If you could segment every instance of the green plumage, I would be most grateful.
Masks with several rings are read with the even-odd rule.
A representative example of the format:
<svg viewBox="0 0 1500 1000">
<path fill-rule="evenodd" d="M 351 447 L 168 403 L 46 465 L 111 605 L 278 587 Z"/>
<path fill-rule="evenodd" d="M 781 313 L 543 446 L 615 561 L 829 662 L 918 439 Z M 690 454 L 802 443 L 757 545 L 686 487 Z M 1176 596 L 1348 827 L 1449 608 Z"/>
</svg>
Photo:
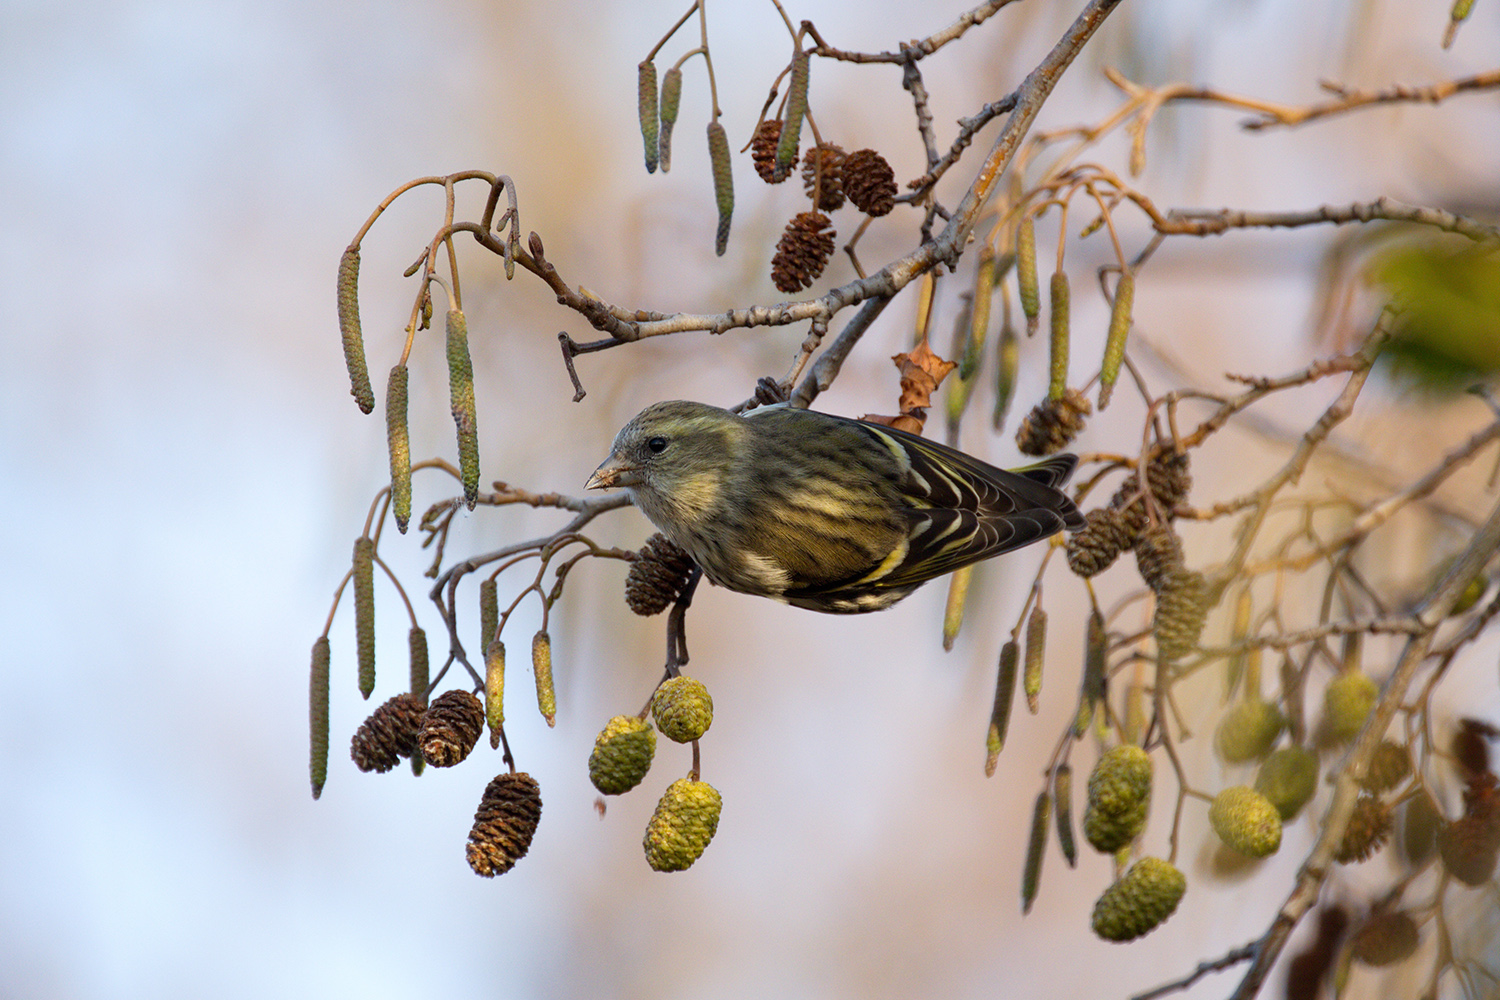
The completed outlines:
<svg viewBox="0 0 1500 1000">
<path fill-rule="evenodd" d="M 647 518 L 697 562 L 712 582 L 736 591 L 770 597 L 813 610 L 836 613 L 875 611 L 893 604 L 927 580 L 1083 524 L 1075 504 L 1059 490 L 1077 461 L 1068 454 L 1012 473 L 900 430 L 785 406 L 768 407 L 744 417 L 700 403 L 671 400 L 648 407 L 619 432 L 612 453 L 591 478 L 589 487 L 625 487 Z"/>
</svg>

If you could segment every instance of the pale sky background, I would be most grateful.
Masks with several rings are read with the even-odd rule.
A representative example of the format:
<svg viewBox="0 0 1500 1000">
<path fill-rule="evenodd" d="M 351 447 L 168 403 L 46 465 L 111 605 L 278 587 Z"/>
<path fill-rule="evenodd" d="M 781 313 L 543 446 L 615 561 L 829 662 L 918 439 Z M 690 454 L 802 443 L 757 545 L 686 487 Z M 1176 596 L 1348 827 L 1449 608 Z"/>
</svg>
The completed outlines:
<svg viewBox="0 0 1500 1000">
<path fill-rule="evenodd" d="M 1312 839 L 1304 820 L 1253 882 L 1213 883 L 1193 846 L 1180 859 L 1194 887 L 1166 927 L 1128 948 L 1098 942 L 1086 925 L 1110 864 L 1089 852 L 1072 872 L 1050 846 L 1040 900 L 1026 921 L 1018 915 L 1020 860 L 1039 773 L 1072 703 L 1082 628 L 1077 585 L 1054 565 L 1048 591 L 1054 626 L 1042 717 L 1017 712 L 999 774 L 980 773 L 996 649 L 1019 610 L 1038 553 L 984 568 L 972 620 L 951 655 L 939 646 L 942 583 L 879 616 L 822 617 L 707 588 L 689 621 L 693 666 L 719 705 L 703 773 L 726 797 L 719 837 L 691 873 L 661 877 L 640 859 L 640 833 L 660 788 L 689 767 L 686 749 L 663 745 L 648 783 L 597 817 L 584 766 L 595 733 L 611 714 L 637 710 L 660 671 L 661 625 L 623 612 L 618 564 L 580 566 L 552 626 L 561 713 L 555 731 L 534 719 L 523 661 L 513 673 L 511 746 L 542 787 L 545 810 L 532 854 L 501 880 L 476 879 L 462 851 L 479 793 L 501 763 L 487 748 L 447 773 L 359 775 L 343 750 L 354 727 L 405 678 L 405 622 L 390 588 L 379 589 L 382 681 L 369 705 L 355 694 L 351 615 L 334 622 L 333 766 L 321 802 L 306 789 L 306 659 L 386 466 L 383 423 L 353 407 L 338 348 L 332 293 L 338 254 L 379 199 L 407 178 L 474 167 L 511 175 L 523 214 L 565 276 L 618 303 L 671 312 L 775 301 L 764 263 L 797 194 L 763 186 L 740 157 L 731 253 L 714 259 L 702 62 L 690 63 L 671 174 L 645 175 L 635 123 L 635 65 L 683 9 L 673 3 L 137 2 L 0 3 L 0 291 L 11 308 L 0 369 L 0 635 L 5 635 L 0 728 L 0 998 L 1121 996 L 1178 976 L 1263 929 Z M 732 405 L 791 360 L 804 328 L 680 336 L 579 360 L 589 397 L 576 407 L 556 350 L 556 331 L 589 332 L 523 271 L 507 286 L 494 262 L 461 239 L 486 478 L 576 493 L 624 418 L 669 395 Z M 1322 7 L 1279 2 L 1137 4 L 1127 0 L 1042 113 L 1042 128 L 1100 119 L 1116 105 L 1101 60 L 1151 83 L 1183 78 L 1292 103 L 1315 100 L 1320 76 L 1362 85 L 1432 80 L 1490 69 L 1500 8 L 1484 0 L 1450 53 L 1438 49 L 1447 3 L 1403 0 Z M 1420 204 L 1493 196 L 1500 144 L 1495 96 L 1373 112 L 1315 129 L 1247 135 L 1232 112 L 1191 107 L 1167 113 L 1143 185 L 1164 205 L 1289 209 L 1391 196 Z M 1312 278 L 1327 231 L 1175 244 L 1142 280 L 1136 322 L 1214 388 L 1221 371 L 1289 372 L 1308 361 Z M 923 64 L 942 142 L 956 119 L 1011 89 L 1062 30 L 1064 11 L 1032 0 Z M 364 324 L 377 386 L 397 353 L 412 289 L 399 276 L 437 224 L 441 198 L 429 190 L 401 200 L 365 242 Z M 818 66 L 814 110 L 845 148 L 879 145 L 905 180 L 919 161 L 898 69 Z M 721 104 L 738 149 L 789 46 L 770 5 L 715 3 L 709 13 Z M 883 49 L 949 24 L 966 3 L 848 5 L 821 1 L 788 8 L 846 49 Z M 909 340 L 910 294 L 891 307 L 821 408 L 848 413 L 889 410 L 896 390 L 887 358 Z M 413 354 L 413 453 L 452 454 L 438 342 L 427 338 Z M 464 520 L 450 551 L 477 551 L 553 529 L 561 520 L 528 512 L 480 513 Z M 1424 412 L 1372 388 L 1366 431 L 1395 462 Z M 384 547 L 436 639 L 416 537 L 389 533 Z M 1439 414 L 1414 450 L 1426 461 L 1486 419 L 1474 401 Z M 903 249 L 915 231 L 899 213 L 862 243 L 866 264 Z M 1090 428 L 1083 450 L 1128 450 L 1139 427 L 1128 416 Z M 1222 447 L 1194 468 L 1201 484 L 1245 475 L 1245 453 Z M 967 448 L 1015 465 L 1014 446 L 977 418 L 965 430 Z M 1491 648 L 1485 659 L 1464 711 L 1499 718 Z M 596 530 L 600 539 L 634 546 L 648 529 L 627 510 Z M 1044 385 L 1041 343 L 1027 345 L 1021 411 Z M 1074 308 L 1083 343 L 1096 345 L 1104 316 L 1095 295 Z M 1330 397 L 1309 392 L 1273 415 L 1303 427 Z M 522 614 L 512 626 L 515 662 L 536 625 Z M 1223 996 L 1233 977 L 1216 977 L 1186 996 Z M 1203 738 L 1184 752 L 1219 780 Z M 448 489 L 419 479 L 418 510 Z M 697 43 L 691 24 L 659 65 Z M 1165 824 L 1147 834 L 1147 851 L 1165 851 Z M 1231 496 L 1245 478 L 1193 498 Z M 1099 249 L 1083 248 L 1074 288 Z M 940 304 L 941 349 L 954 312 Z M 853 276 L 841 254 L 828 278 Z"/>
</svg>

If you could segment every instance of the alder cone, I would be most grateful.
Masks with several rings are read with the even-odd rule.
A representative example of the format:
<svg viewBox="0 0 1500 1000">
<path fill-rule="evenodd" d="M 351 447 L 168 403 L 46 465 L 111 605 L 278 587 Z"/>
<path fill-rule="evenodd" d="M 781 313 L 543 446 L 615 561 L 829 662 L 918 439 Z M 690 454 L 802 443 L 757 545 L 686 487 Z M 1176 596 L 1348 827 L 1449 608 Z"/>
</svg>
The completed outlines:
<svg viewBox="0 0 1500 1000">
<path fill-rule="evenodd" d="M 777 169 L 777 151 L 783 124 L 778 118 L 762 121 L 757 128 L 751 144 L 752 163 L 757 174 L 768 184 L 777 184 L 785 181 L 791 174 L 790 166 L 782 170 Z"/>
<path fill-rule="evenodd" d="M 843 182 L 844 192 L 852 204 L 861 211 L 873 217 L 883 216 L 892 210 L 897 189 L 893 170 L 883 156 L 870 148 L 852 152 L 845 158 L 843 168 Z"/>
<path fill-rule="evenodd" d="M 477 810 L 466 848 L 466 857 L 472 869 L 482 877 L 492 877 L 509 871 L 528 851 L 538 825 L 542 807 L 538 783 L 526 772 L 503 773 L 490 781 Z"/>
<path fill-rule="evenodd" d="M 795 216 L 788 224 L 778 243 L 776 252 L 772 260 L 771 275 L 774 286 L 783 293 L 792 294 L 809 287 L 823 272 L 833 251 L 836 233 L 831 229 L 829 217 L 819 212 L 803 212 Z"/>
</svg>

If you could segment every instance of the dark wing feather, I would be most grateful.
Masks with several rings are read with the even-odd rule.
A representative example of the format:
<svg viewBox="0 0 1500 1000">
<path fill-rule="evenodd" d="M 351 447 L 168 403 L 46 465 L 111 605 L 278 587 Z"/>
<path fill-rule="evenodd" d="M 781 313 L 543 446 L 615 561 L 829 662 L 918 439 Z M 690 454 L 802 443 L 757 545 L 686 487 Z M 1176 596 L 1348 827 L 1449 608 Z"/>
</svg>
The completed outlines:
<svg viewBox="0 0 1500 1000">
<path fill-rule="evenodd" d="M 895 467 L 907 525 L 908 549 L 900 563 L 872 580 L 868 573 L 808 586 L 794 586 L 782 596 L 792 603 L 827 610 L 870 610 L 893 601 L 925 581 L 970 564 L 1083 525 L 1085 521 L 1075 504 L 1060 489 L 1077 465 L 1074 455 L 1059 455 L 1016 471 L 1003 470 L 946 446 L 897 429 L 827 414 L 816 414 L 819 419 L 836 420 L 871 437 L 906 467 L 904 475 Z M 869 606 L 830 607 L 826 600 L 845 593 L 869 596 Z M 804 417 L 783 416 L 793 422 Z"/>
</svg>

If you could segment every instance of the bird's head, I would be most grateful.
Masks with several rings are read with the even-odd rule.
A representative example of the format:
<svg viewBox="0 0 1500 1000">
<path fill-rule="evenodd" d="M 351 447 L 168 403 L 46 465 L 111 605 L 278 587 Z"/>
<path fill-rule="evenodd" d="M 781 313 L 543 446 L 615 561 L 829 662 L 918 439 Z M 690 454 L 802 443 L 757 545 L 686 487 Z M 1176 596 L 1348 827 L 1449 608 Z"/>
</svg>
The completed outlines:
<svg viewBox="0 0 1500 1000">
<path fill-rule="evenodd" d="M 696 512 L 706 509 L 717 495 L 731 466 L 737 440 L 746 432 L 742 418 L 726 410 L 696 402 L 665 401 L 647 407 L 620 430 L 613 443 L 611 454 L 595 471 L 586 484 L 587 489 L 618 487 L 628 489 L 639 505 L 650 507 L 653 501 Z"/>
</svg>

